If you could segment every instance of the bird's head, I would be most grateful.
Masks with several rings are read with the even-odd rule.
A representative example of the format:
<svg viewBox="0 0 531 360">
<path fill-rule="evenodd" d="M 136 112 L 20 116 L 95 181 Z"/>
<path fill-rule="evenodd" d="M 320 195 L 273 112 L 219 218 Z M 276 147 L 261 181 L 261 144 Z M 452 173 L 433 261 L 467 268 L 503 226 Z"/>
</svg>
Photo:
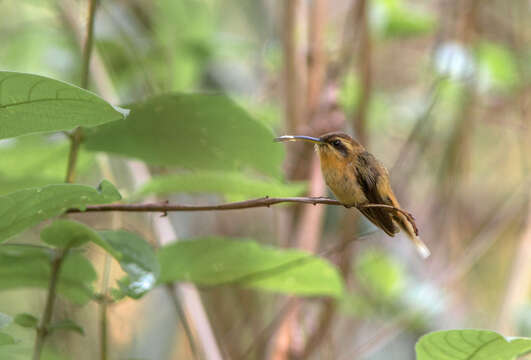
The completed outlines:
<svg viewBox="0 0 531 360">
<path fill-rule="evenodd" d="M 346 134 L 339 132 L 335 132 L 322 135 L 319 138 L 307 136 L 299 136 L 285 135 L 274 139 L 278 142 L 299 141 L 307 141 L 315 144 L 316 150 L 319 154 L 321 162 L 345 163 L 350 162 L 353 156 L 364 150 L 363 146 Z"/>
</svg>

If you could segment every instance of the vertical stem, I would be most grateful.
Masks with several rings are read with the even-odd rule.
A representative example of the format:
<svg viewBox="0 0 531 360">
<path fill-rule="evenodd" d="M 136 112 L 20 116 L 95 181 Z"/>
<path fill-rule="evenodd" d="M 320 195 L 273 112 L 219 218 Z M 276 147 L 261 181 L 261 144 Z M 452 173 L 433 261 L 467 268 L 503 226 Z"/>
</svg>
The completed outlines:
<svg viewBox="0 0 531 360">
<path fill-rule="evenodd" d="M 296 133 L 303 119 L 301 99 L 302 81 L 299 75 L 303 70 L 305 63 L 301 61 L 300 56 L 297 35 L 298 15 L 301 5 L 301 0 L 285 0 L 282 7 L 283 31 L 282 35 L 283 47 L 284 69 L 285 115 L 285 128 L 288 133 Z M 296 316 L 297 310 L 294 308 L 283 315 L 271 346 L 271 355 L 268 357 L 273 360 L 284 360 L 288 358 L 289 352 L 291 346 L 293 325 L 296 320 Z M 292 179 L 297 172 L 297 165 L 287 171 Z M 292 150 L 288 155 L 288 160 L 291 156 L 290 162 L 297 164 L 294 158 L 295 153 Z M 289 216 L 293 219 L 293 212 Z"/>
<path fill-rule="evenodd" d="M 93 36 L 95 16 L 97 5 L 99 0 L 89 0 L 89 4 L 87 24 L 87 29 L 86 40 L 83 49 L 83 57 L 81 79 L 80 86 L 86 89 L 88 85 L 89 75 L 90 61 L 93 45 Z M 75 179 L 75 170 L 80 146 L 82 139 L 82 128 L 77 127 L 70 138 L 71 143 L 70 148 L 65 182 L 69 183 L 73 183 Z"/>
<path fill-rule="evenodd" d="M 347 26 L 348 28 L 353 27 L 357 30 L 360 41 L 357 51 L 358 55 L 358 64 L 362 87 L 360 100 L 353 121 L 353 126 L 358 139 L 363 145 L 368 145 L 368 138 L 366 130 L 367 114 L 369 107 L 372 88 L 371 47 L 370 30 L 368 20 L 368 0 L 359 0 L 352 5 L 352 10 L 348 12 L 353 16 L 353 25 Z M 306 343 L 299 355 L 299 359 L 308 359 L 321 345 L 332 328 L 337 305 L 335 301 L 327 299 L 324 302 L 315 327 L 306 339 Z M 352 237 L 356 232 L 357 215 L 353 217 L 347 213 L 344 218 L 345 222 L 344 230 L 341 239 L 341 250 L 338 252 L 342 255 L 338 262 L 341 273 L 346 283 L 350 272 L 351 264 L 352 260 L 349 246 L 352 242 Z M 356 36 L 351 36 L 353 40 Z"/>
<path fill-rule="evenodd" d="M 295 128 L 290 128 L 293 124 L 288 116 L 287 130 L 292 131 L 298 131 L 298 127 L 308 125 L 326 129 L 326 120 L 317 116 L 322 102 L 323 86 L 326 80 L 326 57 L 325 40 L 328 0 L 313 0 L 308 5 L 307 19 L 308 25 L 308 55 L 306 61 L 297 61 L 297 40 L 294 35 L 296 31 L 296 10 L 292 1 L 288 0 L 285 7 L 285 43 L 292 45 L 285 47 L 286 68 L 286 81 L 295 81 L 292 87 L 299 84 L 298 88 L 289 89 L 297 92 L 292 95 L 297 110 Z M 297 340 L 301 331 L 298 320 L 303 304 L 300 300 L 296 299 L 292 308 L 287 312 L 282 320 L 278 330 L 271 358 L 277 360 L 289 359 L 302 351 L 303 344 Z M 310 252 L 314 252 L 318 246 L 324 219 L 324 208 L 314 207 L 307 207 L 301 210 L 293 229 L 296 246 Z M 309 196 L 323 196 L 326 192 L 326 187 L 320 171 L 320 162 L 310 147 L 306 147 L 298 154 L 298 161 L 294 159 L 298 164 L 292 174 L 296 178 L 304 178 L 309 180 Z M 304 84 L 296 71 L 305 71 L 306 78 Z M 287 106 L 287 115 L 291 113 L 288 101 Z M 299 94 L 306 94 L 305 99 Z"/>
<path fill-rule="evenodd" d="M 308 57 L 307 80 L 306 116 L 311 119 L 315 114 L 319 107 L 321 95 L 326 73 L 325 33 L 327 16 L 327 0 L 313 0 L 309 12 Z"/>
<path fill-rule="evenodd" d="M 368 141 L 366 126 L 368 109 L 369 109 L 372 86 L 372 80 L 371 55 L 372 49 L 370 35 L 370 29 L 368 21 L 368 7 L 367 0 L 359 0 L 357 11 L 355 11 L 356 21 L 359 25 L 360 37 L 360 42 L 358 50 L 358 60 L 359 72 L 361 79 L 361 93 L 358 106 L 354 118 L 354 128 L 356 136 L 361 143 L 366 146 Z"/>
<path fill-rule="evenodd" d="M 58 252 L 54 254 L 54 258 L 51 265 L 51 272 L 47 298 L 43 315 L 41 322 L 37 329 L 33 358 L 33 360 L 40 360 L 45 340 L 49 333 L 48 330 L 53 314 L 53 310 L 56 296 L 56 292 L 60 269 L 68 250 L 58 250 Z"/>
<path fill-rule="evenodd" d="M 101 292 L 103 297 L 99 310 L 100 310 L 100 360 L 107 360 L 108 349 L 107 320 L 107 310 L 108 304 L 107 299 L 109 279 L 111 267 L 111 258 L 109 254 L 105 254 L 102 288 Z"/>
<path fill-rule="evenodd" d="M 82 131 L 80 127 L 77 127 L 74 131 L 70 136 L 70 147 L 67 166 L 67 172 L 65 180 L 66 183 L 73 183 L 75 179 L 75 169 L 79 152 L 79 148 L 81 143 Z"/>
<path fill-rule="evenodd" d="M 301 88 L 302 87 L 301 80 L 299 75 L 301 70 L 300 66 L 302 63 L 297 45 L 297 15 L 300 4 L 300 0 L 287 0 L 284 2 L 283 29 L 284 64 L 284 84 L 286 103 L 285 107 L 286 111 L 286 129 L 289 133 L 296 131 L 302 119 Z"/>
<path fill-rule="evenodd" d="M 89 0 L 88 18 L 87 23 L 86 40 L 83 49 L 83 57 L 81 79 L 80 83 L 81 87 L 86 89 L 88 86 L 90 63 L 90 60 L 92 52 L 93 44 L 93 34 L 94 30 L 95 14 L 96 10 L 99 0 Z"/>
<path fill-rule="evenodd" d="M 199 352 L 196 346 L 191 328 L 186 317 L 186 315 L 179 299 L 176 294 L 177 293 L 177 289 L 174 283 L 167 283 L 166 287 L 168 291 L 168 294 L 174 306 L 182 325 L 182 327 L 186 335 L 191 352 L 195 360 L 200 359 Z"/>
</svg>

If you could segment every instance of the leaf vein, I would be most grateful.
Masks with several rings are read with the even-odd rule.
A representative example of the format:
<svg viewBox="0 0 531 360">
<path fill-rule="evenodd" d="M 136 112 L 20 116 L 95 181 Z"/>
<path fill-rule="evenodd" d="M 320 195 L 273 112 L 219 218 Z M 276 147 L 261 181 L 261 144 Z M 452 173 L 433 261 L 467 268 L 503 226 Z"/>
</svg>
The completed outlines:
<svg viewBox="0 0 531 360">
<path fill-rule="evenodd" d="M 43 79 L 36 81 L 30 88 L 28 92 L 28 96 L 27 101 L 31 101 L 31 97 L 34 90 L 38 85 L 46 81 L 48 79 Z"/>
<path fill-rule="evenodd" d="M 13 103 L 8 104 L 0 105 L 0 109 L 4 109 L 10 107 L 22 105 L 25 105 L 37 102 L 59 101 L 76 101 L 90 103 L 94 103 L 96 102 L 87 99 L 73 98 L 47 98 L 43 99 L 37 99 L 29 101 L 24 101 Z"/>
<path fill-rule="evenodd" d="M 474 352 L 467 357 L 466 360 L 472 360 L 479 352 L 480 351 L 487 346 L 492 343 L 501 339 L 497 338 L 495 338 L 491 340 L 485 343 L 484 343 L 475 350 L 474 351 Z"/>
</svg>

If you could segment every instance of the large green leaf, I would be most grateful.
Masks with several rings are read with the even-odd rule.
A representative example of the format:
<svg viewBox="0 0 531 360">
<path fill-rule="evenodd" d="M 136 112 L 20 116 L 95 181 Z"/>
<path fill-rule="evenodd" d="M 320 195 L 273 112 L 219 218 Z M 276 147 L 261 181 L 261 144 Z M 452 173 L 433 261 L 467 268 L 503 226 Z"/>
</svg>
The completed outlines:
<svg viewBox="0 0 531 360">
<path fill-rule="evenodd" d="M 78 247 L 90 241 L 98 243 L 100 240 L 98 234 L 93 230 L 87 226 L 78 222 L 69 220 L 57 220 L 49 226 L 45 228 L 41 231 L 41 238 L 44 242 L 53 246 L 63 248 Z"/>
<path fill-rule="evenodd" d="M 37 75 L 14 72 L 0 71 L 0 139 L 39 132 L 47 132 L 72 129 L 78 126 L 85 126 L 89 127 L 125 118 L 127 112 L 112 106 L 108 103 L 94 94 L 88 91 L 67 83 Z"/>
<path fill-rule="evenodd" d="M 13 245 L 0 245 L 0 290 L 7 290 L 17 288 L 34 287 L 47 288 L 49 283 L 49 278 L 51 271 L 51 249 L 41 248 L 31 246 Z M 85 257 L 78 253 L 74 252 L 70 252 L 64 261 L 60 271 L 58 287 L 59 293 L 75 303 L 83 304 L 90 300 L 93 294 L 91 284 L 97 277 L 96 273 L 92 265 Z"/>
<path fill-rule="evenodd" d="M 484 330 L 450 330 L 448 331 L 439 331 L 428 334 L 420 338 L 416 345 L 417 360 L 513 360 L 517 357 L 531 352 L 531 338 L 506 338 L 496 332 Z"/>
<path fill-rule="evenodd" d="M 330 264 L 322 259 L 301 251 L 276 249 L 272 247 L 260 245 L 250 240 L 239 240 L 211 237 L 176 242 L 160 249 L 158 254 L 161 267 L 161 275 L 160 282 L 187 281 L 203 285 L 236 285 L 263 290 L 309 296 L 320 295 L 338 297 L 342 295 L 343 287 L 342 280 L 336 269 Z"/>
<path fill-rule="evenodd" d="M 44 220 L 54 217 L 63 213 L 70 208 L 84 209 L 86 205 L 113 202 L 121 199 L 120 195 L 114 186 L 109 182 L 104 180 L 97 189 L 88 186 L 69 184 L 51 185 L 40 188 L 35 188 L 22 190 L 0 197 L 0 242 Z"/>
<path fill-rule="evenodd" d="M 2 159 L 0 171 L 0 195 L 31 187 L 39 187 L 47 185 L 60 183 L 64 181 L 67 165 L 67 161 L 69 149 L 69 141 L 64 137 L 51 137 L 38 134 L 24 136 L 14 139 L 4 140 L 0 149 L 0 159 Z M 95 163 L 95 158 L 93 153 L 84 151 L 79 153 L 76 169 L 76 174 L 80 175 L 86 173 Z"/>
<path fill-rule="evenodd" d="M 114 254 L 118 254 L 117 258 L 123 270 L 128 274 L 127 278 L 120 281 L 119 283 L 122 294 L 135 298 L 139 298 L 154 287 L 159 276 L 160 270 L 159 264 L 155 254 L 151 246 L 142 238 L 136 234 L 121 230 L 117 231 L 103 231 L 99 232 L 104 242 L 112 249 Z"/>
<path fill-rule="evenodd" d="M 154 83 L 163 84 L 165 89 L 183 91 L 196 87 L 200 81 L 202 73 L 211 59 L 213 50 L 221 47 L 214 37 L 219 33 L 217 25 L 218 8 L 224 4 L 211 1 L 207 2 L 192 0 L 182 0 L 178 1 L 158 1 L 157 6 L 153 7 L 153 18 L 158 20 L 153 25 L 153 37 L 151 38 L 154 42 L 152 53 L 146 58 L 150 71 L 154 78 Z M 180 36 L 175 36 L 176 32 Z"/>
<path fill-rule="evenodd" d="M 262 180 L 237 172 L 211 171 L 198 171 L 200 172 L 182 173 L 156 177 L 142 187 L 139 191 L 139 195 L 157 194 L 186 193 L 216 193 L 223 194 L 232 199 L 237 199 L 253 197 L 269 196 L 273 197 L 280 196 L 296 196 L 302 194 L 306 187 L 304 183 L 298 183 L 286 184 L 282 182 L 271 178 Z"/>
<path fill-rule="evenodd" d="M 252 168 L 268 175 L 279 176 L 284 153 L 283 147 L 272 142 L 273 132 L 262 123 L 253 119 L 227 96 L 211 94 L 166 94 L 129 106 L 131 114 L 127 119 L 103 125 L 86 132 L 86 147 L 91 150 L 98 150 L 138 158 L 155 165 L 175 165 L 190 169 L 239 170 L 243 168 Z"/>
</svg>

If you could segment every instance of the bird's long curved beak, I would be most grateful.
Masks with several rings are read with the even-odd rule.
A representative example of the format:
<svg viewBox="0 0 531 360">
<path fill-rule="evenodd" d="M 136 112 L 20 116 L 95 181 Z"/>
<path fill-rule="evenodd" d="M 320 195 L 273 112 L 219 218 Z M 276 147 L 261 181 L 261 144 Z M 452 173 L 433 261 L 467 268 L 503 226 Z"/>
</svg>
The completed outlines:
<svg viewBox="0 0 531 360">
<path fill-rule="evenodd" d="M 274 139 L 275 142 L 282 142 L 297 141 L 301 140 L 302 141 L 306 141 L 318 144 L 322 144 L 322 141 L 318 138 L 307 136 L 301 136 L 283 135 L 285 136 L 281 136 Z"/>
</svg>

